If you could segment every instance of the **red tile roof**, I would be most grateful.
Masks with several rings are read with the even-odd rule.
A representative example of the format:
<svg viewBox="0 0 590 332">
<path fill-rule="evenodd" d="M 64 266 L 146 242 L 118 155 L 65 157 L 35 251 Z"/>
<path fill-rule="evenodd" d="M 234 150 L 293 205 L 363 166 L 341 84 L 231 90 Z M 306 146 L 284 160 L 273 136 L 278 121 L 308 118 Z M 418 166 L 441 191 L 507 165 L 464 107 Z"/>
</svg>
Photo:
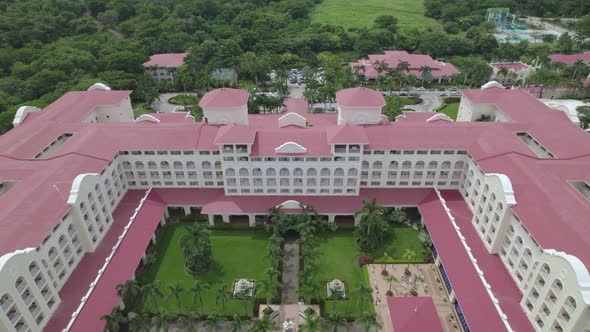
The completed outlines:
<svg viewBox="0 0 590 332">
<path fill-rule="evenodd" d="M 562 54 L 553 54 L 548 56 L 551 61 L 554 62 L 560 62 L 565 64 L 570 65 L 574 63 L 579 60 L 581 60 L 587 63 L 590 63 L 590 51 L 586 51 L 582 53 L 568 55 Z"/>
<path fill-rule="evenodd" d="M 419 331 L 440 332 L 444 331 L 432 299 L 432 297 L 387 297 L 387 302 L 392 323 L 395 332 L 415 332 Z"/>
<path fill-rule="evenodd" d="M 506 68 L 513 71 L 518 71 L 525 70 L 531 68 L 531 67 L 526 64 L 519 62 L 515 62 L 511 63 L 492 63 L 491 65 L 496 68 L 498 69 L 502 68 Z"/>
<path fill-rule="evenodd" d="M 350 64 L 352 69 L 357 66 L 365 66 L 364 76 L 371 78 L 376 78 L 379 74 L 374 64 L 378 61 L 385 61 L 389 68 L 395 68 L 399 63 L 404 61 L 409 63 L 410 67 L 409 73 L 414 75 L 420 77 L 420 68 L 424 66 L 431 68 L 431 73 L 434 78 L 437 78 L 445 76 L 451 76 L 460 73 L 452 64 L 435 60 L 428 55 L 418 54 L 411 54 L 405 51 L 385 51 L 385 54 L 373 54 L 369 55 L 365 58 Z"/>
<path fill-rule="evenodd" d="M 382 107 L 386 105 L 385 99 L 381 93 L 375 90 L 361 87 L 353 88 L 345 89 L 341 90 L 336 93 L 336 101 L 339 106 L 356 108 L 369 107 L 371 108 Z"/>
<path fill-rule="evenodd" d="M 151 59 L 143 64 L 144 67 L 150 67 L 155 66 L 159 67 L 174 68 L 178 67 L 184 64 L 184 60 L 188 53 L 166 53 L 164 54 L 155 54 L 149 57 Z"/>
<path fill-rule="evenodd" d="M 235 89 L 231 88 L 221 88 L 206 93 L 200 100 L 199 105 L 204 108 L 234 108 L 241 107 L 246 105 L 250 96 L 248 92 L 244 90 Z"/>
</svg>

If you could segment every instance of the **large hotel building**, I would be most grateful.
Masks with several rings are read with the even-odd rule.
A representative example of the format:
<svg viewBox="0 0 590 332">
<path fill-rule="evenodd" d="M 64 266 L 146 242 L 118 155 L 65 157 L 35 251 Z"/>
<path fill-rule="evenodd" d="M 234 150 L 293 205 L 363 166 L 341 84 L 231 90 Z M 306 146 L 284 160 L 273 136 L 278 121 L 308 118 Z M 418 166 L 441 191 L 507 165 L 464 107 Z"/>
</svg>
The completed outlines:
<svg viewBox="0 0 590 332">
<path fill-rule="evenodd" d="M 253 226 L 273 205 L 291 211 L 300 204 L 311 205 L 331 222 L 348 222 L 366 199 L 376 198 L 380 206 L 417 207 L 432 239 L 436 264 L 465 331 L 590 331 L 590 135 L 574 125 L 563 112 L 551 109 L 521 90 L 508 90 L 491 83 L 479 90 L 464 90 L 456 123 L 444 114 L 408 112 L 390 121 L 380 113 L 385 101 L 380 93 L 366 88 L 345 89 L 337 92 L 337 113 L 309 114 L 305 99 L 287 98 L 284 111 L 277 114 L 247 114 L 248 92 L 224 88 L 208 92 L 200 101 L 206 119 L 197 123 L 188 113 L 150 114 L 134 119 L 128 91 L 113 91 L 98 83 L 85 92 L 70 92 L 44 109 L 20 107 L 14 121 L 15 128 L 0 138 L 0 331 L 101 331 L 105 323 L 99 318 L 119 303 L 114 286 L 132 277 L 157 229 L 171 213 L 200 213 L 208 216 L 210 223 L 248 222 Z M 477 122 L 483 115 L 493 121 Z"/>
</svg>

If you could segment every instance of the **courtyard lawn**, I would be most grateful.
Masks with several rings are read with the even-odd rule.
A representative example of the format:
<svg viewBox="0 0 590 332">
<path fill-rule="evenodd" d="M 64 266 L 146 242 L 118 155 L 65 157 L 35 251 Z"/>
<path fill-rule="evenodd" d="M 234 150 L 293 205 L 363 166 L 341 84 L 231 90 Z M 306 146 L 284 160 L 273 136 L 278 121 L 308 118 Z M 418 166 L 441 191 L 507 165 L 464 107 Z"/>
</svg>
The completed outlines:
<svg viewBox="0 0 590 332">
<path fill-rule="evenodd" d="M 437 111 L 443 113 L 450 117 L 451 119 L 456 120 L 458 114 L 459 104 L 460 103 L 450 103 L 446 104 L 440 109 Z"/>
<path fill-rule="evenodd" d="M 334 279 L 339 279 L 345 282 L 347 296 L 347 300 L 338 300 L 336 306 L 336 312 L 340 312 L 347 316 L 358 317 L 362 314 L 359 305 L 359 297 L 354 291 L 363 283 L 370 288 L 368 273 L 366 267 L 361 268 L 358 264 L 358 257 L 364 255 L 356 249 L 355 238 L 353 234 L 353 230 L 347 229 L 341 229 L 334 232 L 326 232 L 317 235 L 319 256 L 317 280 L 322 283 L 322 298 L 326 297 L 325 283 Z M 333 312 L 333 301 L 326 301 L 322 315 L 328 314 Z M 365 306 L 365 311 L 369 311 L 374 312 L 374 307 L 371 299 Z"/>
<path fill-rule="evenodd" d="M 413 250 L 416 254 L 416 258 L 411 262 L 423 263 L 424 259 L 428 252 L 422 245 L 418 239 L 419 231 L 405 225 L 392 225 L 393 228 L 391 238 L 373 254 L 375 263 L 404 263 L 408 261 L 403 258 L 406 249 Z"/>
<path fill-rule="evenodd" d="M 253 301 L 244 306 L 244 301 L 229 299 L 224 310 L 220 302 L 216 303 L 216 290 L 226 284 L 228 291 L 233 290 L 234 280 L 242 278 L 259 280 L 263 279 L 267 264 L 263 257 L 266 251 L 267 240 L 269 236 L 266 232 L 259 230 L 212 230 L 210 236 L 215 263 L 208 273 L 201 275 L 193 276 L 184 270 L 184 258 L 179 244 L 180 238 L 187 232 L 188 223 L 179 223 L 166 226 L 158 236 L 156 250 L 158 259 L 155 263 L 147 268 L 138 278 L 141 284 L 150 283 L 156 280 L 160 281 L 165 297 L 158 300 L 158 308 L 152 308 L 149 300 L 144 305 L 151 311 L 156 311 L 162 308 L 172 312 L 200 312 L 200 303 L 193 304 L 193 293 L 189 290 L 197 279 L 211 288 L 203 294 L 204 313 L 215 313 L 225 315 L 237 314 L 244 315 L 253 315 Z M 169 293 L 168 285 L 178 285 L 183 287 L 186 291 L 181 295 L 182 309 L 178 309 L 176 299 L 172 297 L 166 297 Z"/>
<path fill-rule="evenodd" d="M 354 0 L 324 0 L 313 9 L 311 16 L 312 23 L 338 25 L 348 28 L 368 27 L 372 26 L 376 17 L 383 15 L 392 15 L 398 19 L 398 27 L 405 30 L 412 28 L 427 28 L 440 29 L 440 24 L 435 20 L 424 16 L 424 8 L 422 0 L 366 0 L 362 1 Z"/>
</svg>

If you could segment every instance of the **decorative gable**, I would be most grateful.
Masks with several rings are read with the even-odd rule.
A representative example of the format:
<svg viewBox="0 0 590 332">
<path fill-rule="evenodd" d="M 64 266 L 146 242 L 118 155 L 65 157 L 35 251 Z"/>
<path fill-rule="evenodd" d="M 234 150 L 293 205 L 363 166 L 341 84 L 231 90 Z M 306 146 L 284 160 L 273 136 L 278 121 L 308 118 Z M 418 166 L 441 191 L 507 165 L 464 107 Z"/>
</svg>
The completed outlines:
<svg viewBox="0 0 590 332">
<path fill-rule="evenodd" d="M 306 127 L 307 123 L 307 119 L 304 117 L 296 113 L 292 112 L 290 112 L 279 118 L 278 121 L 279 128 L 285 127 L 286 126 L 293 125 L 301 127 Z"/>
<path fill-rule="evenodd" d="M 291 154 L 291 153 L 295 154 L 306 153 L 307 149 L 297 143 L 293 142 L 287 142 L 274 149 L 276 153 L 280 153 Z"/>
</svg>

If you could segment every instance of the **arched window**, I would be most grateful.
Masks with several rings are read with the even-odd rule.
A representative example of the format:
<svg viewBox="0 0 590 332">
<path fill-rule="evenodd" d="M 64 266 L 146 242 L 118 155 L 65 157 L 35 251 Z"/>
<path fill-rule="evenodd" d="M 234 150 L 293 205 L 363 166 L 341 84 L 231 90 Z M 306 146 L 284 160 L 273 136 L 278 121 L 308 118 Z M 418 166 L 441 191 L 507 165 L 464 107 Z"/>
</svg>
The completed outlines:
<svg viewBox="0 0 590 332">
<path fill-rule="evenodd" d="M 191 161 L 188 161 L 186 164 L 187 169 L 195 169 L 196 167 L 196 166 L 195 162 Z"/>
<path fill-rule="evenodd" d="M 234 177 L 235 175 L 235 170 L 232 168 L 227 168 L 226 171 L 226 176 L 230 177 Z"/>
<path fill-rule="evenodd" d="M 182 162 L 178 161 L 174 161 L 173 164 L 174 169 L 182 169 L 183 167 L 183 166 Z"/>
<path fill-rule="evenodd" d="M 369 167 L 369 162 L 367 161 L 363 161 L 362 164 L 362 169 L 368 169 Z"/>
<path fill-rule="evenodd" d="M 249 174 L 249 172 L 247 168 L 240 168 L 239 173 L 240 176 L 248 176 Z"/>
<path fill-rule="evenodd" d="M 438 163 L 435 161 L 431 161 L 429 164 L 428 168 L 431 169 L 436 169 L 438 167 Z"/>
<path fill-rule="evenodd" d="M 211 163 L 208 161 L 203 161 L 202 164 L 202 169 L 211 169 Z"/>
<path fill-rule="evenodd" d="M 497 207 L 500 212 L 504 209 L 503 204 L 500 202 L 499 202 Z"/>
<path fill-rule="evenodd" d="M 20 291 L 22 290 L 21 287 L 25 282 L 23 277 L 21 276 L 20 278 L 19 276 L 15 282 L 15 288 Z"/>
<path fill-rule="evenodd" d="M 451 165 L 451 162 L 449 161 L 445 161 L 444 163 L 443 161 L 441 168 L 444 169 L 450 169 Z"/>
<path fill-rule="evenodd" d="M 307 169 L 307 176 L 310 177 L 315 177 L 317 174 L 317 170 L 314 168 L 311 168 Z"/>
<path fill-rule="evenodd" d="M 296 176 L 303 176 L 303 170 L 300 168 L 295 168 L 293 171 L 293 175 Z"/>
<path fill-rule="evenodd" d="M 404 161 L 402 164 L 402 169 L 410 169 L 411 167 L 411 162 L 409 161 Z"/>
<path fill-rule="evenodd" d="M 34 277 L 39 271 L 39 267 L 36 261 L 33 261 L 29 266 L 29 270 L 32 276 Z"/>
<path fill-rule="evenodd" d="M 281 177 L 282 176 L 289 176 L 290 174 L 289 170 L 286 168 L 281 168 L 279 173 Z"/>
<path fill-rule="evenodd" d="M 330 170 L 327 168 L 322 168 L 320 172 L 320 176 L 326 177 L 330 176 Z"/>
<path fill-rule="evenodd" d="M 254 168 L 252 171 L 252 175 L 255 176 L 262 176 L 262 172 L 260 168 Z"/>
<path fill-rule="evenodd" d="M 276 176 L 276 170 L 273 168 L 270 168 L 266 169 L 266 176 L 274 176 L 272 177 Z"/>
<path fill-rule="evenodd" d="M 334 176 L 340 176 L 338 177 L 344 176 L 344 170 L 341 168 L 336 168 L 334 172 Z"/>
<path fill-rule="evenodd" d="M 423 161 L 418 161 L 415 166 L 416 169 L 424 169 L 425 167 L 425 162 Z"/>
<path fill-rule="evenodd" d="M 155 169 L 157 168 L 157 164 L 153 161 L 149 161 L 148 164 L 148 168 L 151 169 Z"/>
<path fill-rule="evenodd" d="M 375 161 L 373 164 L 373 168 L 376 169 L 382 169 L 382 162 L 380 161 Z"/>
<path fill-rule="evenodd" d="M 93 192 L 89 192 L 87 197 L 89 202 L 92 204 L 94 201 L 94 197 L 92 193 Z"/>
<path fill-rule="evenodd" d="M 389 164 L 389 169 L 397 169 L 399 166 L 397 161 L 391 161 Z"/>
<path fill-rule="evenodd" d="M 555 279 L 555 280 L 552 285 L 552 288 L 556 288 L 560 290 L 560 291 L 563 290 L 563 286 L 562 282 L 558 279 Z"/>
<path fill-rule="evenodd" d="M 162 161 L 160 164 L 161 168 L 164 169 L 169 169 L 170 167 L 169 163 L 166 161 Z"/>
<path fill-rule="evenodd" d="M 570 306 L 569 307 L 570 311 L 575 311 L 577 308 L 577 304 L 574 298 L 570 296 L 568 296 L 565 301 L 566 307 Z"/>
<path fill-rule="evenodd" d="M 454 169 L 463 169 L 464 165 L 464 162 L 462 161 L 457 161 L 454 166 Z"/>
<path fill-rule="evenodd" d="M 541 272 L 546 275 L 549 275 L 551 271 L 551 270 L 547 263 L 543 264 L 541 268 Z"/>
<path fill-rule="evenodd" d="M 126 161 L 124 161 L 123 164 L 123 168 L 126 169 L 131 169 L 132 167 L 130 162 Z"/>
<path fill-rule="evenodd" d="M 352 168 L 348 169 L 348 176 L 357 176 L 358 172 L 356 168 Z"/>
<path fill-rule="evenodd" d="M 144 166 L 143 162 L 139 161 L 136 161 L 135 164 L 135 168 L 138 169 L 143 169 L 144 167 Z"/>
<path fill-rule="evenodd" d="M 214 164 L 215 169 L 217 170 L 221 169 L 221 163 L 220 161 L 216 161 Z"/>
</svg>

